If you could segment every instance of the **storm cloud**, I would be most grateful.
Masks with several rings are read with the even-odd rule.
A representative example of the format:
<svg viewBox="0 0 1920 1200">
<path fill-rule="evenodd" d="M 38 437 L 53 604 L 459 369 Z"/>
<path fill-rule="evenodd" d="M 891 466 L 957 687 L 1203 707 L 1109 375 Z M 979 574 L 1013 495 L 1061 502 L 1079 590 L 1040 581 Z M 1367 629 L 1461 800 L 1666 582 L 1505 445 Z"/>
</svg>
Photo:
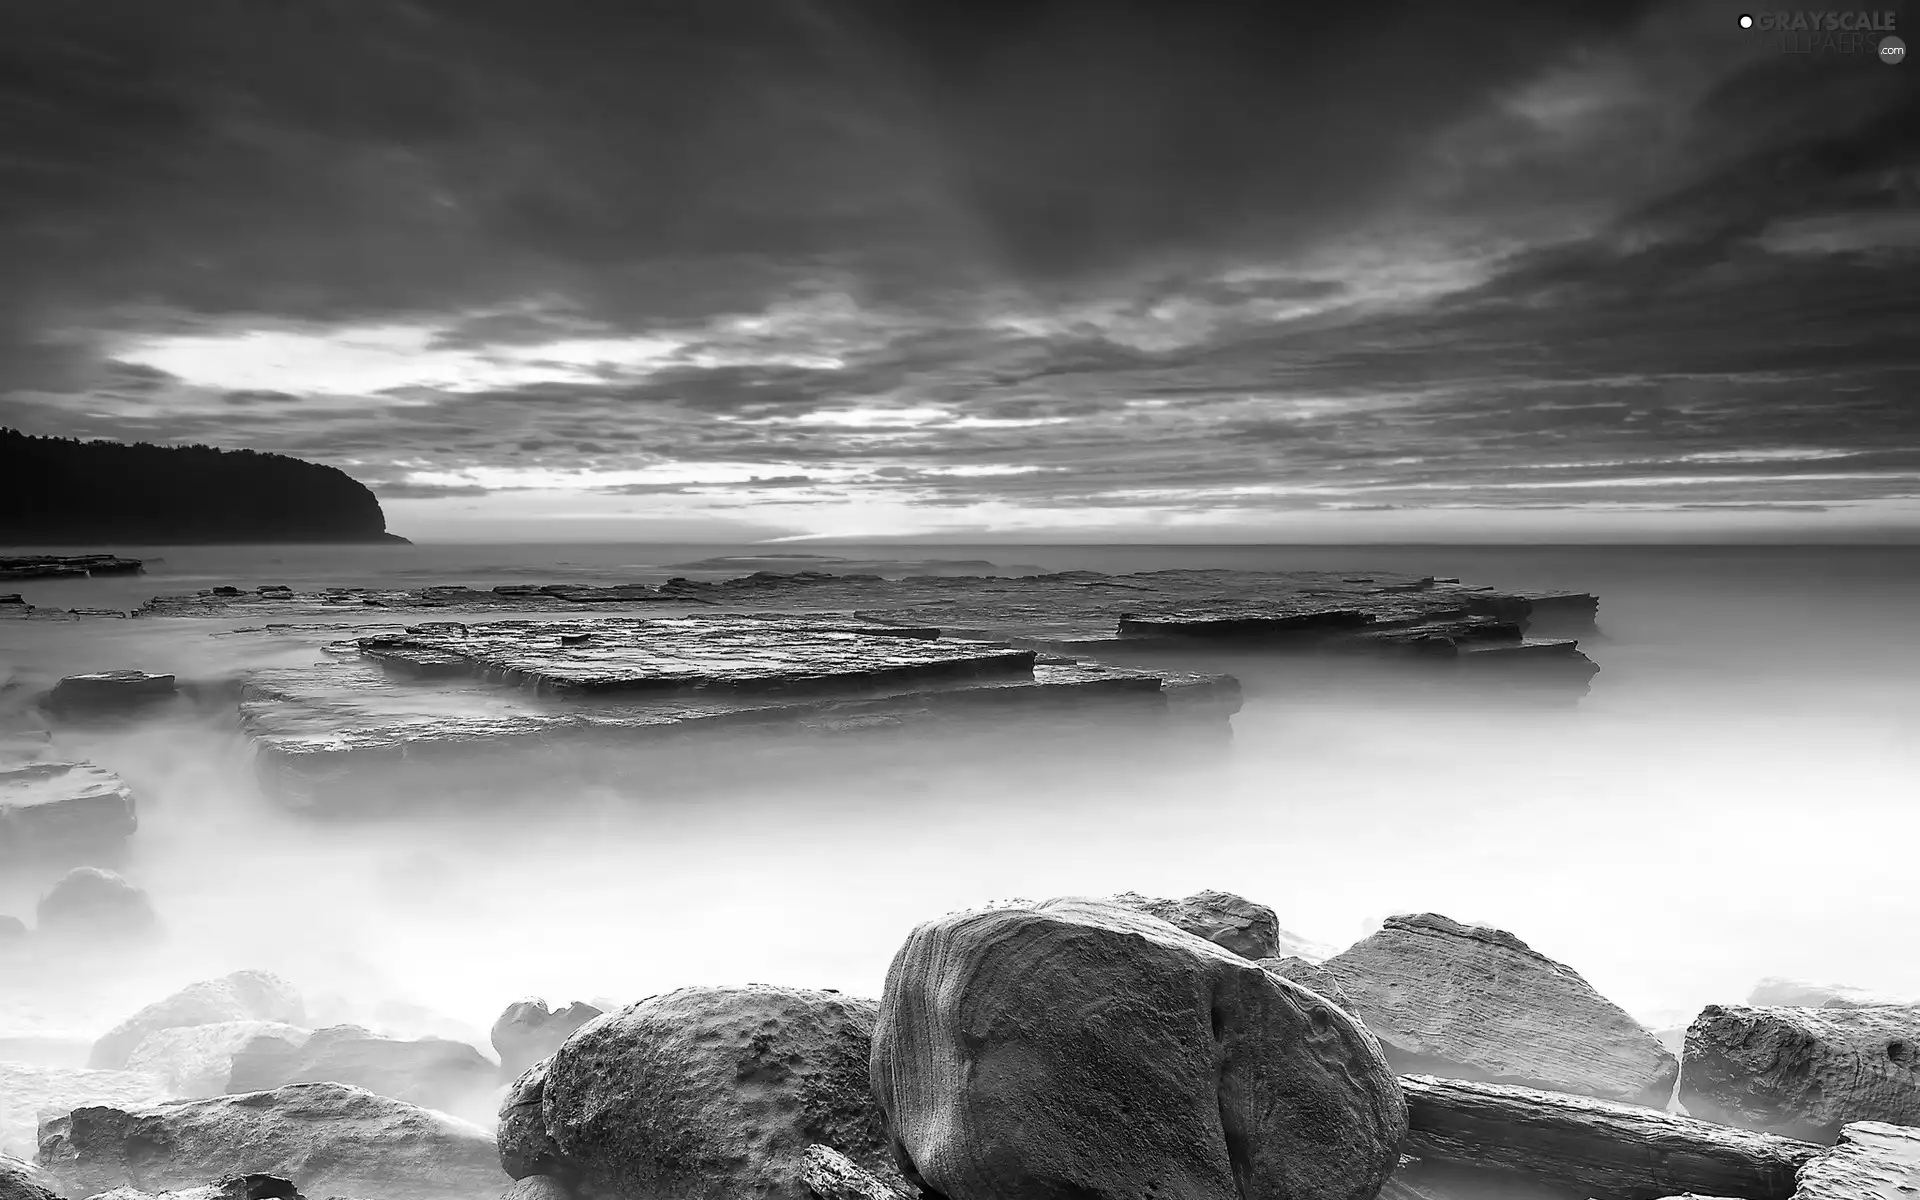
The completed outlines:
<svg viewBox="0 0 1920 1200">
<path fill-rule="evenodd" d="M 1910 71 L 1861 54 L 1801 54 L 1719 3 L 1298 6 L 1132 0 L 711 0 L 705 3 L 467 0 L 204 0 L 189 6 L 20 0 L 0 56 L 0 255 L 0 422 L 39 433 L 253 446 L 331 462 L 407 506 L 490 500 L 478 520 L 537 492 L 638 501 L 679 517 L 777 504 L 782 529 L 861 532 L 851 513 L 890 505 L 886 532 L 1028 523 L 1120 529 L 1150 513 L 1229 514 L 1245 530 L 1292 513 L 1603 506 L 1680 511 L 1865 513 L 1911 527 L 1919 510 L 1920 116 Z"/>
</svg>

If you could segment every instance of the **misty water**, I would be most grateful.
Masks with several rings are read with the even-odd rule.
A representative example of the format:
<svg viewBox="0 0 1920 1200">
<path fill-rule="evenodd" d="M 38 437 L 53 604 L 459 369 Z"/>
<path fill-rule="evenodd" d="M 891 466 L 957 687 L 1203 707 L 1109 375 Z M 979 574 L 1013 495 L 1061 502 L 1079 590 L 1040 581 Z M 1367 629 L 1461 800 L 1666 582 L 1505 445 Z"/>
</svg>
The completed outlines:
<svg viewBox="0 0 1920 1200">
<path fill-rule="evenodd" d="M 188 981 L 247 966 L 281 971 L 313 998 L 316 1016 L 402 1033 L 484 1037 L 502 1005 L 522 996 L 626 1002 L 681 985 L 769 981 L 875 995 L 892 954 L 915 922 L 1001 897 L 1229 889 L 1273 906 L 1289 931 L 1338 948 L 1396 912 L 1431 911 L 1510 929 L 1654 1026 L 1684 1023 L 1703 1003 L 1742 1000 L 1759 976 L 1788 975 L 1920 995 L 1920 960 L 1905 952 L 1920 916 L 1912 847 L 1920 843 L 1920 547 L 804 547 L 854 557 L 987 559 L 1008 566 L 1116 571 L 1196 566 L 1410 571 L 1499 585 L 1597 592 L 1600 634 L 1582 640 L 1602 670 L 1578 705 L 1559 707 L 1483 693 L 1332 679 L 1303 667 L 1253 671 L 1231 745 L 1211 763 L 1115 764 L 1097 753 L 1041 777 L 1013 758 L 959 768 L 934 758 L 878 769 L 853 754 L 809 778 L 772 777 L 705 793 L 640 787 L 586 794 L 562 779 L 473 814 L 321 824 L 285 813 L 263 792 L 230 712 L 61 734 L 63 744 L 122 774 L 139 794 L 141 827 L 117 868 L 152 895 L 169 935 L 153 952 L 17 969 L 0 983 L 0 1037 L 92 1038 L 130 1011 Z M 660 581 L 672 564 L 754 549 L 685 545 L 115 549 L 157 559 L 145 576 L 18 584 L 34 605 L 131 608 L 149 596 L 215 586 Z M 314 657 L 261 635 L 208 636 L 258 620 L 32 620 L 0 623 L 0 673 L 37 685 L 78 670 L 140 668 L 208 680 Z M 30 917 L 57 864 L 0 867 L 0 912 Z M 459 802 L 463 779 L 449 776 L 441 799 Z"/>
</svg>

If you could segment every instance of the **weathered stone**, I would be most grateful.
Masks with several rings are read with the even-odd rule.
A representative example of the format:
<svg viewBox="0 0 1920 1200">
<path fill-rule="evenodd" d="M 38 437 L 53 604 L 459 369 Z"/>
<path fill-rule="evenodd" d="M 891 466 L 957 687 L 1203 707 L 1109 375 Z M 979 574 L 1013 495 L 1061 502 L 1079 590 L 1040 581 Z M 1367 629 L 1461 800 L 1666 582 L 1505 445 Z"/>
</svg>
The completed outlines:
<svg viewBox="0 0 1920 1200">
<path fill-rule="evenodd" d="M 1351 999 L 1351 1009 L 1377 1037 L 1397 1070 L 1538 1087 L 1663 1108 L 1671 1094 L 1679 1063 L 1648 1030 L 1595 990 L 1574 969 L 1543 956 L 1506 931 L 1463 925 L 1435 913 L 1388 918 L 1381 930 L 1323 964 Z"/>
<path fill-rule="evenodd" d="M 1405 1126 L 1405 1106 L 1375 1039 L 1342 1012 L 1299 987 L 1212 943 L 1124 905 L 1094 900 L 1062 899 L 955 914 L 917 927 L 891 964 L 873 1043 L 873 1082 L 900 1167 L 914 1184 L 952 1200 L 1081 1195 L 1123 1200 L 1187 1196 L 1284 1196 L 1307 1200 L 1371 1200 L 1394 1167 Z"/>
<path fill-rule="evenodd" d="M 1920 1192 L 1920 1128 L 1879 1122 L 1860 1122 L 1847 1125 L 1840 1132 L 1837 1145 L 1802 1169 L 1792 1200 L 1910 1200 Z"/>
<path fill-rule="evenodd" d="M 155 1193 L 128 1187 L 119 1187 L 88 1200 L 305 1200 L 292 1181 L 264 1173 L 230 1177 L 199 1187 Z"/>
<path fill-rule="evenodd" d="M 508 621 L 506 631 L 486 625 L 427 626 L 363 646 L 361 659 L 253 673 L 242 692 L 241 720 L 284 801 L 327 811 L 386 806 L 391 796 L 418 793 L 429 779 L 441 786 L 449 763 L 468 769 L 485 756 L 489 787 L 550 780 L 557 771 L 630 771 L 660 787 L 681 752 L 681 775 L 697 779 L 714 769 L 713 741 L 726 739 L 731 762 L 751 760 L 750 750 L 794 738 L 804 747 L 828 735 L 929 724 L 947 732 L 976 725 L 1052 741 L 1076 719 L 1109 746 L 1121 727 L 1185 734 L 1197 722 L 1224 733 L 1240 698 L 1233 680 L 1174 672 L 1110 668 L 1096 664 L 1036 663 L 1034 652 L 852 630 L 846 618 L 615 619 L 558 625 Z M 542 689 L 561 684 L 588 689 L 586 697 L 562 698 Z M 431 688 L 395 674 L 397 663 L 433 679 Z M 590 643 L 562 644 L 562 635 L 591 629 Z M 523 678 L 537 686 L 503 688 L 498 681 Z"/>
<path fill-rule="evenodd" d="M 501 1196 L 501 1200 L 573 1200 L 571 1193 L 559 1181 L 547 1176 L 535 1175 L 516 1180 Z"/>
<path fill-rule="evenodd" d="M 500 1107 L 496 1135 L 501 1166 L 505 1173 L 517 1180 L 530 1176 L 572 1174 L 564 1163 L 558 1146 L 547 1133 L 544 1112 L 545 1087 L 550 1060 L 541 1060 L 528 1069 L 510 1088 Z"/>
<path fill-rule="evenodd" d="M 543 999 L 529 998 L 510 1004 L 492 1026 L 490 1040 L 505 1073 L 516 1079 L 535 1063 L 552 1055 L 572 1032 L 588 1021 L 602 1014 L 602 1010 L 590 1004 L 577 1001 L 558 1011 L 549 1010 Z"/>
<path fill-rule="evenodd" d="M 1766 977 L 1757 983 L 1746 1000 L 1746 1005 L 1758 1007 L 1828 1007 L 1849 1008 L 1912 1002 L 1905 999 L 1852 986 L 1818 983 L 1780 977 Z"/>
<path fill-rule="evenodd" d="M 235 1022 L 262 1021 L 301 1027 L 306 1021 L 305 1003 L 289 982 L 267 972 L 243 970 L 213 980 L 199 981 L 140 1010 L 96 1041 L 88 1065 L 98 1068 L 124 1068 L 141 1041 L 157 1030 Z"/>
<path fill-rule="evenodd" d="M 111 849 L 133 834 L 137 827 L 136 802 L 128 786 L 116 775 L 90 763 L 41 760 L 24 762 L 0 762 L 0 858 L 68 849 Z"/>
<path fill-rule="evenodd" d="M 1871 1120 L 1920 1125 L 1920 1008 L 1896 1005 L 1861 1008 L 1806 1008 L 1707 1006 L 1688 1029 L 1679 1098 L 1691 1114 L 1744 1127 L 1829 1142 L 1850 1122 Z"/>
<path fill-rule="evenodd" d="M 36 910 L 36 928 L 41 935 L 111 940 L 152 938 L 161 931 L 160 922 L 146 893 L 114 872 L 92 867 L 79 867 L 65 874 L 38 903 Z"/>
<path fill-rule="evenodd" d="M 1179 900 L 1149 898 L 1130 892 L 1113 897 L 1113 901 L 1150 914 L 1248 959 L 1279 957 L 1281 932 L 1275 910 L 1230 893 L 1209 889 Z"/>
<path fill-rule="evenodd" d="M 307 1042 L 310 1032 L 292 1025 L 260 1020 L 247 1020 L 163 1028 L 147 1033 L 127 1059 L 126 1069 L 152 1075 L 162 1079 L 172 1095 L 184 1098 L 197 1098 L 260 1089 L 253 1086 L 233 1086 L 236 1061 L 257 1044 L 264 1043 L 294 1051 Z"/>
<path fill-rule="evenodd" d="M 496 1065 L 467 1043 L 441 1038 L 404 1039 L 386 1038 L 354 1025 L 319 1029 L 302 1041 L 254 1038 L 234 1057 L 229 1090 L 237 1092 L 269 1090 L 293 1083 L 332 1082 L 362 1087 L 377 1094 L 460 1115 L 489 1112 L 499 1085 Z"/>
<path fill-rule="evenodd" d="M 869 1089 L 868 1057 L 875 1003 L 827 992 L 754 985 L 730 988 L 688 988 L 648 999 L 590 1022 L 574 1033 L 546 1065 L 543 1121 L 565 1164 L 556 1174 L 587 1200 L 618 1200 L 644 1194 L 699 1200 L 754 1196 L 772 1200 L 806 1200 L 808 1192 L 800 1176 L 806 1146 L 828 1140 L 870 1171 L 890 1175 L 880 1120 Z"/>
<path fill-rule="evenodd" d="M 64 1193 L 53 1176 L 28 1162 L 0 1152 L 0 1200 L 63 1200 Z"/>
<path fill-rule="evenodd" d="M 1315 992 L 1350 1012 L 1353 1003 L 1335 976 L 1323 966 L 1297 956 L 1261 958 L 1255 964 L 1266 970 Z"/>
<path fill-rule="evenodd" d="M 801 1180 L 818 1200 L 913 1200 L 913 1194 L 883 1180 L 832 1148 L 817 1144 L 807 1147 L 802 1159 Z"/>
<path fill-rule="evenodd" d="M 1443 1163 L 1501 1174 L 1516 1174 L 1538 1182 L 1612 1200 L 1651 1200 L 1684 1192 L 1759 1200 L 1788 1200 L 1798 1169 L 1821 1151 L 1818 1145 L 1728 1127 L 1649 1108 L 1536 1089 L 1420 1076 L 1401 1077 L 1411 1122 L 1406 1149 L 1423 1162 Z"/>
<path fill-rule="evenodd" d="M 68 715 L 104 714 L 120 712 L 170 698 L 176 694 L 176 677 L 171 674 L 159 674 L 136 670 L 115 670 L 74 675 L 60 679 L 46 697 L 45 705 L 49 710 Z"/>
<path fill-rule="evenodd" d="M 37 1152 L 37 1128 L 43 1112 L 65 1112 L 77 1107 L 100 1104 L 143 1104 L 169 1098 L 163 1082 L 155 1077 L 124 1071 L 101 1071 L 82 1068 L 0 1061 L 0 1152 L 28 1159 Z"/>
<path fill-rule="evenodd" d="M 357 1195 L 392 1200 L 465 1200 L 497 1194 L 505 1182 L 499 1172 L 493 1138 L 471 1123 L 346 1085 L 312 1082 L 269 1091 L 132 1108 L 88 1107 L 41 1124 L 40 1162 L 71 1186 L 98 1191 L 125 1185 L 150 1190 L 185 1188 L 238 1169 L 295 1179 L 312 1196 Z"/>
</svg>

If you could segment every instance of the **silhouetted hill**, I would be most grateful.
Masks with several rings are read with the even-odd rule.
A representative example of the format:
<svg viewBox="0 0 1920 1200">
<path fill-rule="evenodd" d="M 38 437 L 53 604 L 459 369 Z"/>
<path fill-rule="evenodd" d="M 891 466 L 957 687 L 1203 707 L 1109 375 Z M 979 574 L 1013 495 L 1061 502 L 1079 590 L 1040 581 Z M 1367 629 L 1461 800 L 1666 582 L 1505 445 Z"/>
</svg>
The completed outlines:
<svg viewBox="0 0 1920 1200">
<path fill-rule="evenodd" d="M 0 427 L 0 543 L 22 544 L 284 542 L 405 542 L 385 531 L 385 515 L 372 491 L 338 469 L 280 455 L 243 450 L 225 451 L 201 445 L 172 447 L 39 437 Z"/>
</svg>

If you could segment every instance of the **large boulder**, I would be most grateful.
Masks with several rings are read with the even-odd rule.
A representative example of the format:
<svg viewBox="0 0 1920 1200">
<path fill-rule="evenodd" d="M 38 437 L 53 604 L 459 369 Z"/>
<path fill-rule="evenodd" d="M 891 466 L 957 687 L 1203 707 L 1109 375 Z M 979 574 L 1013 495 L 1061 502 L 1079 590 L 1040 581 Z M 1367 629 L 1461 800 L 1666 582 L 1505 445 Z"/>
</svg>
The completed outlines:
<svg viewBox="0 0 1920 1200">
<path fill-rule="evenodd" d="M 306 1043 L 311 1032 L 292 1025 L 267 1021 L 231 1021 L 160 1029 L 146 1035 L 128 1058 L 127 1070 L 158 1076 L 176 1098 L 199 1098 L 260 1088 L 233 1085 L 236 1061 L 256 1045 L 280 1047 L 291 1053 Z"/>
<path fill-rule="evenodd" d="M 103 940 L 137 940 L 152 937 L 160 931 L 160 921 L 147 894 L 114 872 L 94 867 L 79 867 L 65 874 L 37 904 L 37 929 L 42 935 Z"/>
<path fill-rule="evenodd" d="M 892 961 L 873 1042 L 873 1083 L 901 1169 L 914 1184 L 950 1200 L 1098 1196 L 1110 1200 L 1240 1195 L 1311 1200 L 1372 1200 L 1394 1167 L 1406 1124 L 1405 1100 L 1374 1038 L 1324 999 L 1207 940 L 1125 905 L 1091 899 L 1060 899 L 953 914 L 917 927 Z"/>
<path fill-rule="evenodd" d="M 125 1185 L 151 1191 L 190 1188 L 237 1171 L 264 1173 L 297 1181 L 310 1195 L 378 1197 L 382 1200 L 462 1200 L 495 1195 L 505 1186 L 492 1136 L 469 1122 L 346 1085 L 314 1082 L 263 1092 L 128 1108 L 91 1106 L 41 1123 L 40 1162 L 82 1195 Z"/>
<path fill-rule="evenodd" d="M 622 1200 L 634 1196 L 670 1196 L 678 1200 L 732 1200 L 745 1195 L 770 1200 L 811 1200 L 801 1176 L 805 1148 L 816 1142 L 830 1143 L 870 1170 L 893 1174 L 869 1084 L 868 1061 L 875 1002 L 824 991 L 753 985 L 689 988 L 661 995 L 595 1019 L 576 1031 L 547 1063 L 543 1100 L 543 1124 L 562 1162 L 556 1171 L 586 1200 Z"/>
<path fill-rule="evenodd" d="M 267 1090 L 294 1083 L 331 1082 L 353 1085 L 395 1099 L 464 1116 L 485 1116 L 491 1114 L 499 1087 L 497 1066 L 469 1044 L 436 1037 L 411 1040 L 382 1037 L 355 1025 L 318 1030 L 299 1042 L 270 1038 L 254 1038 L 234 1056 L 229 1089 L 236 1092 Z"/>
<path fill-rule="evenodd" d="M 1465 925 L 1432 913 L 1388 918 L 1382 929 L 1323 964 L 1351 1000 L 1351 1011 L 1378 1037 L 1396 1071 L 1526 1086 L 1664 1108 L 1671 1094 L 1679 1063 L 1656 1037 L 1567 966 L 1542 955 L 1507 931 Z"/>
<path fill-rule="evenodd" d="M 544 1000 L 529 997 L 509 1005 L 492 1026 L 490 1039 L 505 1074 L 517 1078 L 535 1063 L 551 1056 L 572 1032 L 604 1012 L 600 1007 L 578 1001 L 560 1010 L 550 1010 Z"/>
<path fill-rule="evenodd" d="M 81 1068 L 0 1061 L 0 1152 L 30 1159 L 37 1151 L 38 1124 L 43 1113 L 68 1111 L 77 1107 L 104 1104 L 145 1104 L 169 1098 L 163 1082 L 155 1077 L 123 1071 L 100 1071 Z"/>
<path fill-rule="evenodd" d="M 1867 1120 L 1920 1125 L 1920 1008 L 1894 1005 L 1863 1008 L 1806 1008 L 1707 1006 L 1688 1029 L 1679 1098 L 1691 1115 L 1788 1136 L 1831 1142 L 1848 1122 Z"/>
<path fill-rule="evenodd" d="M 63 1200 L 63 1194 L 56 1178 L 30 1163 L 0 1152 L 0 1200 Z"/>
<path fill-rule="evenodd" d="M 243 970 L 215 979 L 193 983 L 174 994 L 141 1009 L 98 1040 L 89 1059 L 89 1066 L 106 1069 L 124 1068 L 138 1045 L 156 1030 L 246 1021 L 264 1021 L 295 1026 L 305 1025 L 305 1003 L 289 982 L 268 972 Z"/>
</svg>

